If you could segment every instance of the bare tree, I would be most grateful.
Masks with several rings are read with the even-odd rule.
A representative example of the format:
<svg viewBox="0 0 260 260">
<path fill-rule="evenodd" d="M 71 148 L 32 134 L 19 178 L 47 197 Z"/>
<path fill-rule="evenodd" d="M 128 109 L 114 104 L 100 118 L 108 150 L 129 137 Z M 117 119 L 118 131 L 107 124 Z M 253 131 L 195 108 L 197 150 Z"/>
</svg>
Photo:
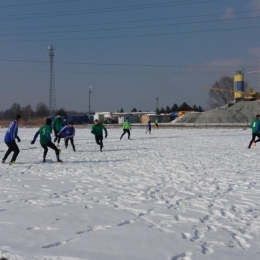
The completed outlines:
<svg viewBox="0 0 260 260">
<path fill-rule="evenodd" d="M 39 117 L 45 117 L 49 115 L 49 110 L 46 104 L 42 102 L 41 102 L 37 104 L 36 107 L 36 116 Z"/>
<path fill-rule="evenodd" d="M 221 90 L 214 90 L 210 89 L 208 94 L 209 98 L 209 102 L 208 102 L 211 108 L 215 108 L 229 103 L 234 100 L 234 82 L 233 78 L 227 77 L 229 76 L 225 76 L 220 79 L 220 80 L 215 82 L 212 87 L 212 88 L 219 89 Z"/>
<path fill-rule="evenodd" d="M 13 112 L 9 109 L 8 109 L 4 111 L 3 115 L 3 119 L 6 120 L 10 120 L 14 119 L 14 117 Z"/>
<path fill-rule="evenodd" d="M 14 119 L 16 115 L 19 114 L 21 115 L 22 109 L 21 111 L 21 107 L 19 103 L 14 103 L 10 109 L 11 113 L 12 111 L 12 116 Z"/>
<path fill-rule="evenodd" d="M 26 121 L 32 119 L 33 110 L 32 109 L 30 105 L 26 105 L 28 106 L 22 108 L 22 118 Z"/>
</svg>

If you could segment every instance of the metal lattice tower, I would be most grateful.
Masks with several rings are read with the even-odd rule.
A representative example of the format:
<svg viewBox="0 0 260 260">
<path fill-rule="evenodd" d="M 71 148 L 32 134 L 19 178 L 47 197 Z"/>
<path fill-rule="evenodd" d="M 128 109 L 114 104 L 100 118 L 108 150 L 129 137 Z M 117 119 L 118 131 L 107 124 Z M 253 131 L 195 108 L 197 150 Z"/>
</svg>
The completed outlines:
<svg viewBox="0 0 260 260">
<path fill-rule="evenodd" d="M 54 68 L 53 64 L 54 54 L 54 46 L 48 46 L 49 53 L 50 59 L 50 84 L 49 101 L 49 106 L 50 116 L 51 116 L 53 111 L 57 111 L 56 98 L 55 84 L 54 75 Z"/>
</svg>

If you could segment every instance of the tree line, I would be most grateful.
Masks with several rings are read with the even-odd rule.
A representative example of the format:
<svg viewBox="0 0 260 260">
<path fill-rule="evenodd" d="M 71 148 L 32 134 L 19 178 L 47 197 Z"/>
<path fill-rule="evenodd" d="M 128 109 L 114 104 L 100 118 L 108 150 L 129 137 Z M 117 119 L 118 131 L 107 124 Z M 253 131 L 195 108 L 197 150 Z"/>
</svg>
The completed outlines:
<svg viewBox="0 0 260 260">
<path fill-rule="evenodd" d="M 197 106 L 197 105 L 190 106 L 185 102 L 179 106 L 176 104 L 175 104 L 171 107 L 167 105 L 164 109 L 163 106 L 160 110 L 158 107 L 155 111 L 156 114 L 168 114 L 172 112 L 179 111 L 188 111 L 203 112 L 203 110 L 201 106 Z M 138 109 L 134 108 L 130 111 L 133 112 L 143 112 L 140 110 L 136 110 Z M 122 107 L 121 109 L 116 112 L 119 112 L 124 113 L 124 109 Z"/>
<path fill-rule="evenodd" d="M 13 120 L 17 114 L 20 114 L 23 120 L 26 121 L 37 118 L 42 118 L 47 117 L 51 114 L 46 104 L 42 102 L 41 102 L 36 105 L 35 110 L 32 109 L 31 105 L 28 105 L 24 107 L 21 107 L 19 103 L 14 103 L 11 107 L 11 108 L 4 111 L 0 111 L 0 120 Z M 59 113 L 63 116 L 67 116 L 69 114 L 78 115 L 82 115 L 86 114 L 83 112 L 71 111 L 67 111 L 62 108 L 58 110 L 52 115 Z"/>
<path fill-rule="evenodd" d="M 22 107 L 19 103 L 15 103 L 8 109 L 4 111 L 0 111 L 0 120 L 13 120 L 17 114 L 21 115 L 23 120 L 26 121 L 37 118 L 42 118 L 47 117 L 51 114 L 46 104 L 42 102 L 41 102 L 36 105 L 35 110 L 32 109 L 31 105 L 29 105 Z M 164 108 L 162 107 L 161 109 L 157 108 L 155 112 L 158 114 L 163 114 L 167 113 L 168 114 L 175 111 L 190 111 L 203 112 L 203 109 L 199 106 L 193 105 L 192 107 L 190 106 L 185 102 L 183 104 L 179 106 L 175 104 L 171 107 L 167 106 Z M 83 115 L 87 114 L 83 112 L 71 111 L 66 111 L 66 110 L 62 108 L 53 113 L 54 116 L 58 113 L 62 115 L 62 116 L 73 115 Z M 134 108 L 130 111 L 133 112 L 142 112 L 140 109 L 139 111 L 135 108 Z M 117 112 L 124 112 L 123 108 Z"/>
<path fill-rule="evenodd" d="M 157 108 L 155 112 L 158 114 L 162 114 L 167 113 L 167 114 L 172 112 L 179 111 L 188 111 L 203 112 L 203 110 L 201 106 L 194 105 L 192 106 L 188 105 L 186 102 L 182 102 L 184 103 L 179 106 L 176 104 L 175 103 L 172 107 L 166 106 L 166 108 L 164 108 L 162 107 L 161 109 Z"/>
</svg>

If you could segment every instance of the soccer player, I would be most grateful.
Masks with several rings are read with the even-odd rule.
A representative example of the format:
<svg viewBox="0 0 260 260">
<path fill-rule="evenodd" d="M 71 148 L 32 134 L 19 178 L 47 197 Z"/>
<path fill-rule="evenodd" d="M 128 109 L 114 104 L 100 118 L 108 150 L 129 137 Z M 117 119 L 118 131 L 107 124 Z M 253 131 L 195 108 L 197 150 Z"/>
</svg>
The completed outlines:
<svg viewBox="0 0 260 260">
<path fill-rule="evenodd" d="M 19 143 L 21 141 L 18 135 L 18 124 L 20 120 L 21 116 L 20 115 L 16 115 L 16 119 L 12 122 L 10 124 L 6 132 L 4 139 L 5 142 L 8 147 L 8 149 L 5 154 L 2 160 L 2 163 L 6 163 L 5 162 L 10 153 L 13 152 L 13 155 L 11 160 L 9 164 L 11 165 L 15 164 L 16 159 L 20 151 L 15 141 L 16 138 Z"/>
<path fill-rule="evenodd" d="M 252 144 L 253 144 L 253 142 L 256 147 L 256 142 L 259 142 L 260 140 L 260 115 L 256 115 L 256 119 L 254 120 L 253 121 L 250 126 L 252 129 L 252 138 L 249 144 L 248 149 L 250 149 Z M 258 140 L 255 141 L 255 138 L 258 137 Z"/>
<path fill-rule="evenodd" d="M 95 138 L 97 145 L 100 145 L 100 150 L 102 153 L 103 145 L 103 129 L 105 132 L 105 138 L 107 138 L 107 130 L 97 119 L 94 121 L 94 125 L 92 125 L 91 133 L 95 135 Z"/>
<path fill-rule="evenodd" d="M 158 119 L 156 119 L 155 122 L 155 126 L 158 130 L 159 126 L 158 123 Z"/>
<path fill-rule="evenodd" d="M 65 147 L 67 150 L 68 144 L 69 139 L 70 141 L 70 142 L 73 148 L 74 152 L 77 150 L 75 150 L 74 139 L 73 139 L 75 135 L 75 129 L 73 125 L 73 122 L 70 122 L 69 125 L 63 127 L 58 134 L 60 137 L 64 138 L 65 142 Z"/>
<path fill-rule="evenodd" d="M 48 147 L 54 150 L 56 154 L 57 162 L 62 162 L 62 161 L 59 157 L 60 151 L 51 140 L 52 127 L 51 126 L 52 122 L 50 118 L 47 118 L 46 120 L 46 124 L 39 129 L 34 136 L 33 141 L 31 141 L 31 144 L 34 144 L 39 134 L 40 136 L 40 143 L 44 150 L 43 155 L 43 162 L 46 162 L 46 156 L 48 152 Z"/>
<path fill-rule="evenodd" d="M 59 146 L 60 141 L 60 137 L 58 135 L 59 132 L 62 128 L 63 121 L 60 114 L 57 114 L 57 115 L 53 122 L 53 129 L 55 134 L 54 143 L 57 141 L 57 146 Z"/>
<path fill-rule="evenodd" d="M 120 138 L 120 141 L 126 132 L 127 134 L 128 132 L 128 139 L 130 139 L 130 135 L 131 125 L 129 121 L 129 118 L 126 118 L 126 120 L 123 125 L 123 132 Z"/>
<path fill-rule="evenodd" d="M 146 135 L 148 131 L 150 135 L 151 133 L 151 120 L 150 117 L 147 123 L 147 128 Z"/>
</svg>

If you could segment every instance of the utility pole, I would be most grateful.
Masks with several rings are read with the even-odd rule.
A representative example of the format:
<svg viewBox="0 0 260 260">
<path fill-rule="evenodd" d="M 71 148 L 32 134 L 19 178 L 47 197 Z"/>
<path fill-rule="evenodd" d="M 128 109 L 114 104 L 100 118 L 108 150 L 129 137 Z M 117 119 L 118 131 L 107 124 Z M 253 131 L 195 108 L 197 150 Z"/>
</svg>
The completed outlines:
<svg viewBox="0 0 260 260">
<path fill-rule="evenodd" d="M 50 61 L 50 81 L 49 98 L 49 105 L 50 117 L 52 113 L 52 112 L 57 110 L 56 99 L 55 83 L 54 76 L 54 69 L 53 65 L 54 53 L 54 46 L 48 46 Z"/>
<path fill-rule="evenodd" d="M 158 96 L 156 99 L 156 104 L 157 108 L 156 113 L 158 112 Z"/>
</svg>

